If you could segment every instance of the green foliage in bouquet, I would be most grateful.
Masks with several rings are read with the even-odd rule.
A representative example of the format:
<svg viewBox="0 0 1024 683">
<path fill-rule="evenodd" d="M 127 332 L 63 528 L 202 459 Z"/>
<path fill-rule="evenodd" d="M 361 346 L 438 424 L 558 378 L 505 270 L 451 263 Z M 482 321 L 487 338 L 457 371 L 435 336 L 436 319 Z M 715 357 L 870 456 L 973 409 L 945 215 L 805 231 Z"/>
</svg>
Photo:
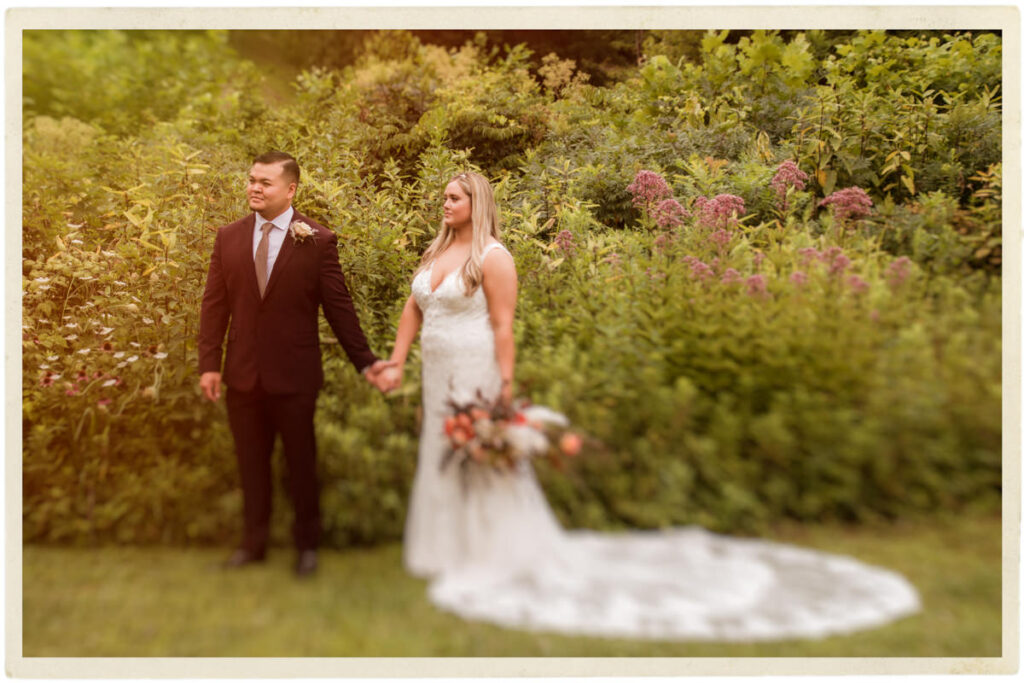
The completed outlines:
<svg viewBox="0 0 1024 683">
<path fill-rule="evenodd" d="M 292 100 L 269 108 L 260 102 L 258 73 L 214 32 L 36 32 L 25 38 L 22 309 L 23 519 L 26 541 L 228 543 L 238 534 L 241 504 L 224 407 L 200 400 L 194 338 L 214 229 L 244 214 L 244 174 L 255 153 L 288 149 L 303 165 L 296 207 L 338 232 L 342 266 L 365 330 L 379 356 L 387 354 L 417 263 L 439 224 L 442 187 L 459 170 L 481 170 L 492 178 L 520 281 L 516 331 L 518 393 L 560 412 L 604 446 L 565 473 L 537 467 L 557 514 L 570 526 L 609 527 L 698 524 L 717 530 L 751 530 L 782 519 L 867 520 L 1001 505 L 1001 290 L 1000 40 L 994 34 L 752 33 L 737 40 L 710 31 L 696 44 L 651 36 L 645 63 L 600 88 L 571 59 L 494 46 L 484 34 L 459 48 L 432 47 L 401 31 L 371 35 L 362 58 L 342 71 L 311 67 L 295 80 Z M 401 392 L 382 398 L 352 369 L 325 322 L 320 326 L 327 378 L 316 414 L 327 544 L 367 544 L 400 537 L 419 431 L 419 361 L 414 348 Z M 53 79 L 62 64 L 87 87 L 71 89 Z M 278 513 L 273 538 L 286 543 L 289 519 Z"/>
</svg>

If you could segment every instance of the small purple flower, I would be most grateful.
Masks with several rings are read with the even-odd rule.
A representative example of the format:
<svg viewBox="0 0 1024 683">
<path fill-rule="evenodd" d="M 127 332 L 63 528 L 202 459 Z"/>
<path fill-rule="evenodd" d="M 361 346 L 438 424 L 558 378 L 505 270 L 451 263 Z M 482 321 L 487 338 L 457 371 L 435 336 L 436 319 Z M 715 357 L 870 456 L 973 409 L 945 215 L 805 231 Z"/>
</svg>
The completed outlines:
<svg viewBox="0 0 1024 683">
<path fill-rule="evenodd" d="M 695 201 L 695 206 L 700 212 L 699 220 L 702 225 L 714 229 L 734 226 L 737 222 L 737 217 L 745 213 L 744 200 L 740 197 L 729 194 L 720 194 L 711 199 L 700 197 Z"/>
<path fill-rule="evenodd" d="M 674 198 L 660 200 L 653 210 L 653 216 L 657 225 L 661 228 L 671 229 L 683 224 L 685 218 L 690 216 L 689 211 Z"/>
<path fill-rule="evenodd" d="M 854 292 L 859 294 L 867 291 L 869 287 L 869 284 L 857 275 L 850 275 L 847 281 L 849 285 Z"/>
<path fill-rule="evenodd" d="M 837 221 L 843 222 L 870 215 L 873 204 L 871 199 L 863 189 L 853 186 L 833 193 L 819 202 L 818 207 L 831 206 Z"/>
<path fill-rule="evenodd" d="M 728 268 L 722 276 L 720 281 L 724 284 L 733 284 L 741 282 L 743 279 L 739 272 L 732 268 Z"/>
<path fill-rule="evenodd" d="M 647 170 L 639 170 L 636 175 L 633 182 L 626 188 L 633 196 L 633 206 L 649 211 L 660 200 L 666 199 L 672 196 L 672 190 L 661 176 L 655 172 Z"/>
<path fill-rule="evenodd" d="M 897 288 L 909 277 L 911 270 L 911 261 L 907 256 L 902 256 L 893 261 L 888 267 L 886 273 L 886 277 L 890 287 Z"/>
<path fill-rule="evenodd" d="M 798 287 L 801 287 L 807 283 L 808 279 L 807 275 L 801 271 L 794 271 L 791 275 L 789 279 L 792 284 Z"/>
<path fill-rule="evenodd" d="M 572 256 L 575 252 L 575 247 L 573 241 L 573 236 L 571 232 L 567 230 L 563 230 L 555 237 L 555 243 L 560 250 L 567 256 Z"/>
<path fill-rule="evenodd" d="M 747 293 L 752 296 L 758 296 L 765 295 L 767 292 L 766 281 L 764 276 L 760 274 L 756 274 L 748 277 L 745 281 L 747 289 Z"/>
</svg>

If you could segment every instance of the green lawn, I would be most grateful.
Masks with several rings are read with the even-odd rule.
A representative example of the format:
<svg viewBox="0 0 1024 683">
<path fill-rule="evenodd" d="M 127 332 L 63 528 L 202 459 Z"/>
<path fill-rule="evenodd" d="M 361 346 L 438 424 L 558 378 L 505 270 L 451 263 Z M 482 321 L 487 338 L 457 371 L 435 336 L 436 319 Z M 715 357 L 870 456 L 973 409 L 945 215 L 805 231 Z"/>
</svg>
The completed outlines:
<svg viewBox="0 0 1024 683">
<path fill-rule="evenodd" d="M 407 576 L 401 568 L 399 546 L 321 553 L 320 573 L 310 581 L 297 581 L 290 573 L 292 550 L 278 548 L 263 566 L 228 573 L 216 568 L 227 549 L 122 548 L 76 549 L 31 546 L 24 549 L 23 656 L 51 656 L 204 656 L 342 657 L 347 656 L 693 656 L 998 657 L 1001 653 L 1001 538 L 999 518 L 968 518 L 884 527 L 788 526 L 776 529 L 772 538 L 849 555 L 902 572 L 921 591 L 924 612 L 873 631 L 821 640 L 750 644 L 649 642 L 567 637 L 514 631 L 464 621 L 434 609 L 425 599 L 425 583 Z"/>
</svg>

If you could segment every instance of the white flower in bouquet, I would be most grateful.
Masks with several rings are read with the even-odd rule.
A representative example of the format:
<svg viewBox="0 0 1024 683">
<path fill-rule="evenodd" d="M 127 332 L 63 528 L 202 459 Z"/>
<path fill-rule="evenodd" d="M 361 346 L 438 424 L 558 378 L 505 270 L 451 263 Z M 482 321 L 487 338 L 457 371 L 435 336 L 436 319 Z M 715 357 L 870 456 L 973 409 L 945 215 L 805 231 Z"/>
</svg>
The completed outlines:
<svg viewBox="0 0 1024 683">
<path fill-rule="evenodd" d="M 534 405 L 523 409 L 519 412 L 525 417 L 528 422 L 544 424 L 549 424 L 564 428 L 569 427 L 569 420 L 563 415 L 544 406 Z"/>
<path fill-rule="evenodd" d="M 514 452 L 521 457 L 532 457 L 546 452 L 550 445 L 544 434 L 531 426 L 525 425 L 511 425 L 506 428 L 505 437 Z"/>
</svg>

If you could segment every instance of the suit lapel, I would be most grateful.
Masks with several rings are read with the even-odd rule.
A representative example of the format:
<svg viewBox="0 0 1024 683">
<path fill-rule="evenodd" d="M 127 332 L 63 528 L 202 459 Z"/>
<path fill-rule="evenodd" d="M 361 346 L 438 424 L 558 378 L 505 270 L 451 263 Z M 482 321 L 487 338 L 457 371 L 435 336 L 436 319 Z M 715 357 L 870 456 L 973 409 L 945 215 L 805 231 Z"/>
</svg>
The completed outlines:
<svg viewBox="0 0 1024 683">
<path fill-rule="evenodd" d="M 242 264 L 249 264 L 244 269 L 246 275 L 246 279 L 249 283 L 256 297 L 259 298 L 259 290 L 255 267 L 255 262 L 253 250 L 253 241 L 255 226 L 255 213 L 251 213 L 245 221 L 242 233 L 244 239 L 242 241 Z"/>
</svg>

